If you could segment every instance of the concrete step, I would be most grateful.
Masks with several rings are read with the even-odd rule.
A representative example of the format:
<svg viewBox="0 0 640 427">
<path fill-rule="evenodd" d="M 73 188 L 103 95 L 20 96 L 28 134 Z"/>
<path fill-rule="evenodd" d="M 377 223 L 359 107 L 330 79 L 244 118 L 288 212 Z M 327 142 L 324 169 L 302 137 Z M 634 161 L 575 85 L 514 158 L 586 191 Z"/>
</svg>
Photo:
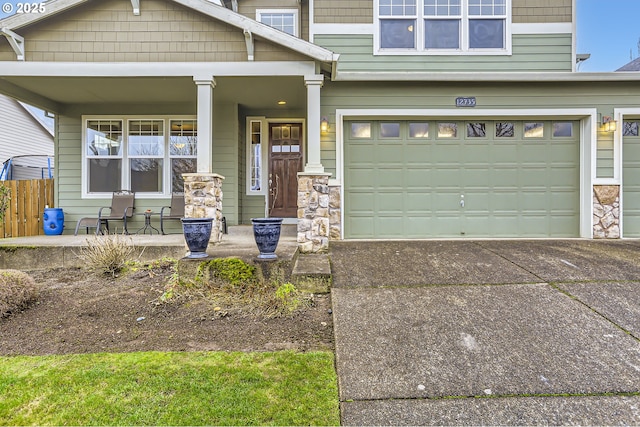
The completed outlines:
<svg viewBox="0 0 640 427">
<path fill-rule="evenodd" d="M 317 293 L 328 293 L 331 285 L 332 279 L 330 258 L 328 254 L 298 254 L 295 259 L 291 277 L 292 281 L 299 289 L 310 292 Z"/>
</svg>

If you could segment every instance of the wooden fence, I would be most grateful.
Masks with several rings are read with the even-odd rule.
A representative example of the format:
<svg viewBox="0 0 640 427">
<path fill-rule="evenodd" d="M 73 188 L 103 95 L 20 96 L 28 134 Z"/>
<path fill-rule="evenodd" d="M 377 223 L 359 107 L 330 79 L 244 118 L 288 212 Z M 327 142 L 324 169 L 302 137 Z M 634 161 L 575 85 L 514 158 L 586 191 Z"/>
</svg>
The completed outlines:
<svg viewBox="0 0 640 427">
<path fill-rule="evenodd" d="M 54 207 L 54 194 L 53 179 L 36 179 L 32 180 L 22 180 L 0 181 L 0 186 L 4 186 L 9 188 L 11 198 L 4 216 L 4 222 L 0 221 L 0 238 L 31 236 L 40 235 L 44 234 L 43 225 L 43 218 L 45 206 Z"/>
</svg>

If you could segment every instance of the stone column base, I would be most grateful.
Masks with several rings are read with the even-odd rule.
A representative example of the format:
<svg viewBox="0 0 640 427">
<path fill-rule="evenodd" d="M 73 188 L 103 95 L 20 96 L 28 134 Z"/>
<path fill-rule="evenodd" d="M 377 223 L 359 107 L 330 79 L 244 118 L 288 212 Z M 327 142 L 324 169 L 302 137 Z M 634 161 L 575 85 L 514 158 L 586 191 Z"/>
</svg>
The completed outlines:
<svg viewBox="0 0 640 427">
<path fill-rule="evenodd" d="M 223 232 L 222 225 L 222 202 L 223 198 L 222 183 L 225 178 L 221 175 L 210 173 L 183 173 L 185 192 L 185 218 L 213 218 L 211 237 L 210 242 L 217 243 L 221 241 Z"/>
<path fill-rule="evenodd" d="M 597 185 L 592 188 L 594 193 L 593 198 L 594 209 L 593 214 L 593 230 L 594 238 L 615 239 L 620 238 L 620 186 L 616 185 Z"/>
<path fill-rule="evenodd" d="M 312 173 L 298 173 L 298 200 L 297 204 L 298 208 L 297 215 L 298 220 L 297 229 L 297 239 L 299 250 L 303 253 L 310 253 L 323 252 L 327 251 L 329 247 L 330 225 L 329 205 L 330 203 L 329 173 L 316 174 Z"/>
</svg>

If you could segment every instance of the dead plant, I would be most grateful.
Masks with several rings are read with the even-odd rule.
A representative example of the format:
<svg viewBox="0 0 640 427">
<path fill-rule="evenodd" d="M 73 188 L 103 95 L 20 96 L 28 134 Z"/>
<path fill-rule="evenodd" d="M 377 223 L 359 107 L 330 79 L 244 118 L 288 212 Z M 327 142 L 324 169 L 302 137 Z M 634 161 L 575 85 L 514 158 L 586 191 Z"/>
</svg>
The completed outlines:
<svg viewBox="0 0 640 427">
<path fill-rule="evenodd" d="M 85 264 L 86 268 L 99 273 L 116 277 L 124 269 L 128 262 L 135 258 L 139 259 L 143 251 L 136 255 L 136 250 L 134 245 L 132 239 L 118 234 L 107 235 L 101 236 L 94 236 L 87 239 L 87 245 L 80 248 L 80 252 L 76 254 Z"/>
<path fill-rule="evenodd" d="M 6 269 L 8 270 L 0 270 L 0 318 L 4 317 L 10 314 L 20 310 L 26 307 L 37 298 L 37 287 L 33 278 L 26 273 L 18 270 Z"/>
</svg>

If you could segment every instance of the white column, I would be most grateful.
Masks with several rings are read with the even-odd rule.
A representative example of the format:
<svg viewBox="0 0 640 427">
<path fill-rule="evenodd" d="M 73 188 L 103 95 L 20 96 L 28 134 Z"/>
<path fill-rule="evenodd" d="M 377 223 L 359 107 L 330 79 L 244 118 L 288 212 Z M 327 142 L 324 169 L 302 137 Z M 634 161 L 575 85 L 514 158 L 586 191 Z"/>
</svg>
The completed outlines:
<svg viewBox="0 0 640 427">
<path fill-rule="evenodd" d="M 213 119 L 213 93 L 216 83 L 213 77 L 201 79 L 194 77 L 194 81 L 197 86 L 197 173 L 212 173 Z"/>
<path fill-rule="evenodd" d="M 320 126 L 321 119 L 320 106 L 320 90 L 323 84 L 324 75 L 313 75 L 311 76 L 305 76 L 305 85 L 307 88 L 307 163 L 304 170 L 305 173 L 324 173 L 324 168 L 321 162 L 321 150 L 320 139 L 321 135 Z"/>
</svg>

